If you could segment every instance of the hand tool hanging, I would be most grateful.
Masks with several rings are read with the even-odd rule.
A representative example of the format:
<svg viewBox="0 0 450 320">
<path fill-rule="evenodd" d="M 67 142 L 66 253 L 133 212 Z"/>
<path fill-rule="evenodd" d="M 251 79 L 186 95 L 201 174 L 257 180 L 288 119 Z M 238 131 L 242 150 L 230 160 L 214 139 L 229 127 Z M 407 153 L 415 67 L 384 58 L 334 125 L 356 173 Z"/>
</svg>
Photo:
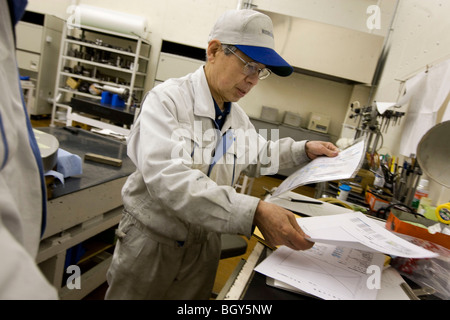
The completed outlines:
<svg viewBox="0 0 450 320">
<path fill-rule="evenodd" d="M 358 125 L 356 129 L 355 140 L 364 135 L 367 135 L 367 152 L 372 155 L 377 152 L 377 150 L 381 148 L 382 144 L 378 146 L 380 138 L 383 139 L 382 132 L 387 133 L 389 126 L 391 125 L 395 126 L 400 124 L 401 119 L 406 113 L 392 110 L 387 110 L 381 114 L 375 107 L 370 106 L 356 107 L 352 102 L 351 107 L 351 113 L 349 117 L 350 119 L 354 119 L 358 121 Z M 393 108 L 398 108 L 398 106 L 394 106 Z"/>
</svg>

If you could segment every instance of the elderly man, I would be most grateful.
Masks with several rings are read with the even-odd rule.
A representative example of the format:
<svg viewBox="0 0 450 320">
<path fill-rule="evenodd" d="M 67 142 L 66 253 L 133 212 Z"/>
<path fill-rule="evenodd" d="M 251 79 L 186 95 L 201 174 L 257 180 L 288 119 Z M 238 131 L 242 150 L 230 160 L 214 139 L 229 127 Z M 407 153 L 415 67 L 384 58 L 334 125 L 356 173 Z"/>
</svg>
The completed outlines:
<svg viewBox="0 0 450 320">
<path fill-rule="evenodd" d="M 118 229 L 118 241 L 107 277 L 109 285 L 106 299 L 208 299 L 213 286 L 221 249 L 220 234 L 224 233 L 251 236 L 253 226 L 257 225 L 267 240 L 274 245 L 285 245 L 298 250 L 308 249 L 313 245 L 298 225 L 292 213 L 280 207 L 251 196 L 237 193 L 233 187 L 241 171 L 252 176 L 275 173 L 280 169 L 306 164 L 309 160 L 321 155 L 336 156 L 338 151 L 331 143 L 307 141 L 296 142 L 289 138 L 273 142 L 267 141 L 257 134 L 248 117 L 236 102 L 246 95 L 261 80 L 273 73 L 285 77 L 292 73 L 293 68 L 274 51 L 273 27 L 269 16 L 250 10 L 231 10 L 221 16 L 211 31 L 207 52 L 207 63 L 195 72 L 182 78 L 169 80 L 150 91 L 143 103 L 141 112 L 128 139 L 128 154 L 138 168 L 129 178 L 123 188 L 124 214 Z"/>
</svg>

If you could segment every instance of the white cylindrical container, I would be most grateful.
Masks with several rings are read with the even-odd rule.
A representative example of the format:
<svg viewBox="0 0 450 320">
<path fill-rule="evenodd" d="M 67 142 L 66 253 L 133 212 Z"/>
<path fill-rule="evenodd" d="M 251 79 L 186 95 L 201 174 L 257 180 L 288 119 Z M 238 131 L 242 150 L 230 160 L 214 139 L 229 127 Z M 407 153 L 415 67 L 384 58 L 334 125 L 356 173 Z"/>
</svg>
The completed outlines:
<svg viewBox="0 0 450 320">
<path fill-rule="evenodd" d="M 148 29 L 147 31 L 148 22 L 147 18 L 113 10 L 91 6 L 89 5 L 82 4 L 77 6 L 75 13 L 75 22 L 80 24 L 97 28 L 109 30 L 121 33 L 135 35 L 144 38 L 148 37 Z"/>
<path fill-rule="evenodd" d="M 415 209 L 417 210 L 419 206 L 420 201 L 422 197 L 428 197 L 429 193 L 428 188 L 429 181 L 425 179 L 421 178 L 419 182 L 419 185 L 417 186 L 411 206 Z"/>
<path fill-rule="evenodd" d="M 351 189 L 351 187 L 345 184 L 343 184 L 339 186 L 339 191 L 337 199 L 344 201 L 346 201 L 348 196 Z"/>
</svg>

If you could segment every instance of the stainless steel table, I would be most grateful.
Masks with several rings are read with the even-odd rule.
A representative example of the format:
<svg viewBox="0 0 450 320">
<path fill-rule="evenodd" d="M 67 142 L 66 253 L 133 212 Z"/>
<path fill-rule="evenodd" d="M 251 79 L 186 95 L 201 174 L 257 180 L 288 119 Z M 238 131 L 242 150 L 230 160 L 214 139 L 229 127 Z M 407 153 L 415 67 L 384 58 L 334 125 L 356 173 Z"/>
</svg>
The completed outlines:
<svg viewBox="0 0 450 320">
<path fill-rule="evenodd" d="M 63 282 L 64 276 L 68 274 L 65 269 L 66 254 L 67 250 L 100 233 L 118 224 L 120 220 L 123 207 L 122 203 L 121 190 L 128 176 L 135 170 L 135 166 L 127 156 L 125 143 L 80 129 L 73 129 L 72 132 L 61 128 L 45 127 L 36 129 L 55 136 L 58 140 L 61 148 L 84 159 L 85 153 L 94 153 L 122 160 L 122 166 L 118 167 L 89 161 L 82 161 L 83 171 L 82 176 L 66 178 L 64 184 L 57 182 L 50 188 L 51 196 L 48 200 L 47 225 L 38 253 L 37 261 L 42 271 L 53 285 L 58 288 L 61 299 L 81 299 L 104 282 L 106 273 L 113 256 L 104 252 L 96 257 L 99 262 L 96 266 L 81 275 L 81 289 L 69 289 Z M 221 259 L 242 255 L 246 252 L 247 244 L 245 240 L 236 235 L 222 235 Z"/>
<path fill-rule="evenodd" d="M 37 262 L 43 272 L 49 280 L 59 291 L 61 299 L 80 299 L 105 282 L 106 271 L 111 261 L 111 255 L 104 253 L 99 255 L 97 265 L 81 275 L 81 284 L 80 289 L 69 289 L 63 282 L 64 275 L 68 274 L 64 267 L 67 249 L 71 248 L 96 235 L 118 224 L 122 211 L 121 189 L 127 178 L 135 169 L 134 165 L 127 156 L 125 143 L 80 129 L 75 129 L 71 132 L 62 128 L 45 127 L 36 129 L 53 135 L 59 140 L 60 148 L 81 157 L 83 172 L 80 176 L 66 178 L 64 184 L 57 182 L 49 189 L 51 195 L 48 200 L 47 221 L 46 228 L 40 246 L 37 258 Z M 84 160 L 84 155 L 89 152 L 122 160 L 122 167 L 117 167 Z"/>
</svg>

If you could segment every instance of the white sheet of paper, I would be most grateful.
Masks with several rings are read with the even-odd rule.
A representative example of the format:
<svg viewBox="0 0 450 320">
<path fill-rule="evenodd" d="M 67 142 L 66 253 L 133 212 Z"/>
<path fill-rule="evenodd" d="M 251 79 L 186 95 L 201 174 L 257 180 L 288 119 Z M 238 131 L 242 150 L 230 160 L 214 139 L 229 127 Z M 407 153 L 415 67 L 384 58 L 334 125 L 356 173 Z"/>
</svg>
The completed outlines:
<svg viewBox="0 0 450 320">
<path fill-rule="evenodd" d="M 398 271 L 391 267 L 387 267 L 382 271 L 381 282 L 380 288 L 377 293 L 376 300 L 410 300 L 409 296 L 405 292 L 401 286 L 401 284 L 405 282 L 401 276 Z M 306 292 L 300 289 L 283 282 L 279 280 L 268 277 L 267 280 L 267 284 L 277 288 L 283 289 L 291 292 L 298 293 L 304 295 L 311 295 Z"/>
<path fill-rule="evenodd" d="M 376 221 L 366 216 L 360 212 L 353 212 L 329 216 L 325 216 L 301 218 L 297 219 L 298 224 L 307 235 L 311 237 L 311 241 L 349 247 L 357 249 L 375 252 L 376 251 L 390 255 L 409 258 L 431 258 L 439 256 L 435 253 L 413 244 L 397 236 L 377 223 Z"/>
<path fill-rule="evenodd" d="M 291 211 L 296 212 L 308 216 L 316 216 L 333 215 L 343 213 L 353 212 L 354 211 L 340 206 L 325 202 L 320 205 L 297 202 L 290 201 L 290 199 L 294 199 L 310 201 L 320 201 L 297 193 L 292 192 L 288 192 L 278 197 L 268 196 L 265 201 L 276 204 Z"/>
<path fill-rule="evenodd" d="M 323 156 L 315 159 L 292 174 L 282 182 L 272 195 L 274 197 L 278 196 L 297 187 L 302 185 L 320 182 L 352 178 L 362 163 L 363 158 L 365 154 L 365 144 L 364 140 L 362 140 L 340 152 L 339 155 L 333 158 Z"/>
<path fill-rule="evenodd" d="M 345 247 L 336 246 L 324 244 L 315 244 L 314 247 L 306 251 L 296 251 L 284 246 L 279 248 L 255 268 L 256 271 L 297 288 L 305 292 L 326 300 L 337 300 L 341 299 L 350 300 L 374 300 L 377 295 L 377 289 L 371 288 L 367 285 L 367 281 L 371 274 L 367 274 L 367 270 L 369 266 L 378 266 L 379 270 L 383 270 L 384 256 L 379 253 L 367 252 Z"/>
</svg>

